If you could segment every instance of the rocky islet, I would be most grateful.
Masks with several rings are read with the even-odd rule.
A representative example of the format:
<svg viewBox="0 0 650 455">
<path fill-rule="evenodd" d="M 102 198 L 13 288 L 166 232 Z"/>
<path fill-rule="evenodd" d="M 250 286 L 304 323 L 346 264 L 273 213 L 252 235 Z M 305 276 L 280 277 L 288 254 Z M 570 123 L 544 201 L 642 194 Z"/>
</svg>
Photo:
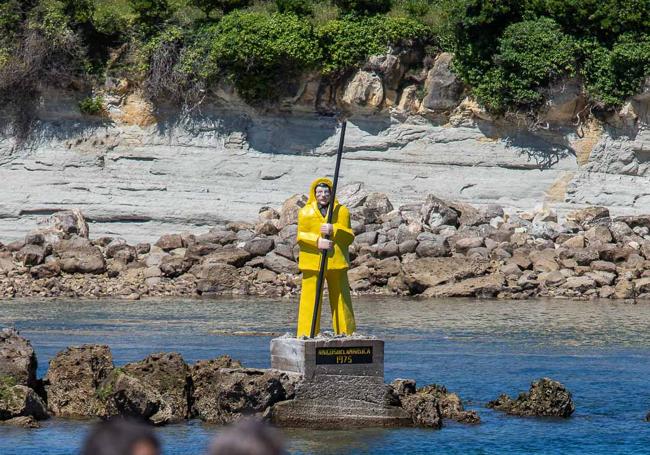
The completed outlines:
<svg viewBox="0 0 650 455">
<path fill-rule="evenodd" d="M 68 418 L 108 418 L 116 415 L 143 418 L 156 426 L 196 418 L 209 423 L 227 424 L 247 415 L 273 419 L 273 405 L 294 399 L 297 388 L 303 387 L 301 375 L 271 369 L 246 368 L 238 361 L 226 355 L 210 360 L 200 360 L 189 366 L 178 353 L 156 353 L 140 361 L 116 367 L 109 347 L 105 345 L 87 345 L 67 347 L 51 360 L 45 377 L 37 382 L 37 391 L 25 385 L 25 377 L 35 377 L 36 366 L 30 342 L 13 329 L 3 329 L 0 333 L 0 366 L 4 372 L 0 377 L 0 423 L 28 427 L 38 427 L 38 421 L 53 416 Z M 411 379 L 397 379 L 385 386 L 387 404 L 403 409 L 410 418 L 411 425 L 440 429 L 446 419 L 466 424 L 479 424 L 481 419 L 476 411 L 466 411 L 458 395 L 435 383 L 419 388 Z M 575 408 L 570 392 L 559 382 L 543 377 L 532 384 L 529 394 L 521 394 L 515 401 L 504 394 L 487 406 L 513 415 L 570 417 Z M 18 354 L 22 355 L 22 369 L 14 368 Z M 28 347 L 16 352 L 16 345 Z"/>
</svg>

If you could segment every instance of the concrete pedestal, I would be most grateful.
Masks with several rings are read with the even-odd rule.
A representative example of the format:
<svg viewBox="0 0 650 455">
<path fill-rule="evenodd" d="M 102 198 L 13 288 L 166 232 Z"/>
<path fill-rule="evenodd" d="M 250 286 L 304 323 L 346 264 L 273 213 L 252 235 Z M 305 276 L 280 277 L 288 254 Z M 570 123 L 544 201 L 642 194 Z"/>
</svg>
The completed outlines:
<svg viewBox="0 0 650 455">
<path fill-rule="evenodd" d="M 271 340 L 271 366 L 275 369 L 300 375 L 300 380 L 296 387 L 295 399 L 275 404 L 271 411 L 271 419 L 277 425 L 295 427 L 336 428 L 390 426 L 410 426 L 411 420 L 407 413 L 397 406 L 393 406 L 388 386 L 384 382 L 384 340 L 368 337 L 321 337 L 313 339 L 300 339 L 284 337 Z"/>
</svg>

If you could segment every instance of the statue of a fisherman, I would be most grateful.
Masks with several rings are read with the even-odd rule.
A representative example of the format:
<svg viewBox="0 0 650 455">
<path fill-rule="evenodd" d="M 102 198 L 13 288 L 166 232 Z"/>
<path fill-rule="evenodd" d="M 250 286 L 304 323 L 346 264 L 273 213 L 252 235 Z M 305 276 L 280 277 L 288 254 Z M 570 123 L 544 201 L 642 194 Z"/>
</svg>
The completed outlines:
<svg viewBox="0 0 650 455">
<path fill-rule="evenodd" d="M 322 251 L 327 250 L 328 256 L 325 277 L 327 283 L 334 330 L 336 334 L 352 334 L 356 328 L 347 273 L 350 264 L 348 248 L 354 239 L 354 234 L 351 228 L 349 210 L 336 200 L 331 201 L 332 181 L 326 178 L 319 178 L 312 182 L 307 203 L 298 213 L 298 223 L 297 241 L 300 247 L 299 268 L 303 273 L 301 294 L 298 318 L 297 336 L 310 336 L 316 298 L 318 277 Z M 327 224 L 327 215 L 331 204 L 333 204 L 332 224 Z M 315 334 L 320 330 L 320 311 L 318 312 Z"/>
</svg>

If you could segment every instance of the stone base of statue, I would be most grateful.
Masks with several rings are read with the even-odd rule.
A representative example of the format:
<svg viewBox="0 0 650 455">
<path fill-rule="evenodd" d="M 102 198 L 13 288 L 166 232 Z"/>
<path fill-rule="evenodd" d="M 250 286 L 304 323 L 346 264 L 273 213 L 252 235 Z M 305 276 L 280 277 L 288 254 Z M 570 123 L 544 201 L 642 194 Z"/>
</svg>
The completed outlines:
<svg viewBox="0 0 650 455">
<path fill-rule="evenodd" d="M 336 428 L 365 427 L 390 427 L 411 425 L 411 418 L 402 408 L 395 406 L 388 387 L 384 382 L 384 341 L 370 337 L 330 337 L 320 336 L 313 339 L 302 339 L 286 337 L 271 340 L 271 367 L 295 375 L 300 375 L 295 391 L 295 399 L 278 403 L 271 409 L 271 419 L 274 424 L 287 427 Z"/>
</svg>

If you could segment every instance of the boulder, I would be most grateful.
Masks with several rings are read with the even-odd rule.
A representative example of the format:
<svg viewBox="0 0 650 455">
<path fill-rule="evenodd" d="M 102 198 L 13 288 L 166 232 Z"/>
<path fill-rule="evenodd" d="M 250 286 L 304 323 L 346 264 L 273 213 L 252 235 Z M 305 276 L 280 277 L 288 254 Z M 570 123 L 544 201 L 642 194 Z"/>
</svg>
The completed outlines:
<svg viewBox="0 0 650 455">
<path fill-rule="evenodd" d="M 162 273 L 162 275 L 170 278 L 174 278 L 179 276 L 189 271 L 193 262 L 183 257 L 173 256 L 166 256 L 162 258 L 160 263 L 159 268 Z"/>
<path fill-rule="evenodd" d="M 389 213 L 393 210 L 393 206 L 388 198 L 386 194 L 377 192 L 369 193 L 364 203 L 359 209 L 366 224 L 372 224 L 381 222 L 381 217 Z"/>
<path fill-rule="evenodd" d="M 127 364 L 123 367 L 123 371 L 156 391 L 170 408 L 172 421 L 180 421 L 190 417 L 189 405 L 191 396 L 190 370 L 179 353 L 158 353 L 150 355 L 142 361 Z"/>
<path fill-rule="evenodd" d="M 51 234 L 61 238 L 68 238 L 69 236 L 76 235 L 81 237 L 88 238 L 89 232 L 88 225 L 83 215 L 79 209 L 66 210 L 59 211 L 42 220 L 39 220 L 39 226 L 42 226 L 46 239 L 51 240 Z"/>
<path fill-rule="evenodd" d="M 418 257 L 441 257 L 448 256 L 450 252 L 450 248 L 446 238 L 441 236 L 437 236 L 430 240 L 419 241 L 415 250 Z"/>
<path fill-rule="evenodd" d="M 265 256 L 263 264 L 265 268 L 279 274 L 280 273 L 295 274 L 299 272 L 297 263 L 275 253 L 276 252 L 271 252 Z"/>
<path fill-rule="evenodd" d="M 410 416 L 414 425 L 423 427 L 439 429 L 442 428 L 442 416 L 437 401 L 431 399 L 425 395 L 420 394 L 407 395 L 401 399 L 401 406 Z"/>
<path fill-rule="evenodd" d="M 454 210 L 444 201 L 431 194 L 426 197 L 426 199 L 420 210 L 420 214 L 424 223 L 432 228 L 436 228 L 443 225 L 457 226 L 458 222 L 458 213 Z"/>
<path fill-rule="evenodd" d="M 451 64 L 453 57 L 452 53 L 442 52 L 436 59 L 433 66 L 429 71 L 424 85 L 426 93 L 422 103 L 424 108 L 434 111 L 449 111 L 457 107 L 461 99 L 463 91 L 463 83 L 451 69 Z"/>
<path fill-rule="evenodd" d="M 21 336 L 18 331 L 12 328 L 5 328 L 0 331 L 0 378 L 11 378 L 15 384 L 27 386 L 33 389 L 37 387 L 36 373 L 37 365 L 37 360 L 33 349 L 29 340 Z"/>
<path fill-rule="evenodd" d="M 49 410 L 55 415 L 69 417 L 89 417 L 94 416 L 104 407 L 98 396 L 98 390 L 101 384 L 106 380 L 113 369 L 112 357 L 109 347 L 105 345 L 85 345 L 78 347 L 70 347 L 60 352 L 50 361 L 48 370 L 44 379 Z"/>
<path fill-rule="evenodd" d="M 238 267 L 243 266 L 247 261 L 253 257 L 246 249 L 229 246 L 215 251 L 204 257 L 204 264 L 226 264 Z"/>
<path fill-rule="evenodd" d="M 126 373 L 121 369 L 116 369 L 99 386 L 96 395 L 100 405 L 97 411 L 97 415 L 103 418 L 108 418 L 116 416 L 139 419 L 158 425 L 165 424 L 173 421 L 172 409 L 169 403 L 164 400 L 159 392 L 154 389 L 150 384 Z"/>
<path fill-rule="evenodd" d="M 521 416 L 548 416 L 568 418 L 575 410 L 575 406 L 570 392 L 560 383 L 548 378 L 542 378 L 532 383 L 528 393 L 522 393 L 514 400 L 504 394 L 495 400 L 488 403 L 487 407 L 508 413 L 506 414 Z"/>
<path fill-rule="evenodd" d="M 106 246 L 105 251 L 105 256 L 108 258 L 113 258 L 125 264 L 129 263 L 137 259 L 137 252 L 136 248 L 132 246 L 127 244 L 125 240 L 121 239 L 114 239 Z"/>
<path fill-rule="evenodd" d="M 386 86 L 391 89 L 397 89 L 400 83 L 406 69 L 397 55 L 391 54 L 379 55 L 370 56 L 368 59 L 364 69 L 370 71 L 380 74 Z"/>
<path fill-rule="evenodd" d="M 473 296 L 485 298 L 490 298 L 495 296 L 502 290 L 505 283 L 505 275 L 498 273 L 482 276 L 469 278 L 456 282 L 437 285 L 427 288 L 422 294 L 423 297 L 431 298 L 448 297 L 466 297 Z"/>
<path fill-rule="evenodd" d="M 33 278 L 38 279 L 54 277 L 60 275 L 61 269 L 58 260 L 52 260 L 46 262 L 43 264 L 31 267 L 30 269 L 30 273 Z"/>
<path fill-rule="evenodd" d="M 198 280 L 196 285 L 198 294 L 209 293 L 217 293 L 231 291 L 239 287 L 240 283 L 239 276 L 235 267 L 230 265 L 219 263 L 209 263 L 201 266 L 196 273 L 192 270 L 196 275 Z"/>
<path fill-rule="evenodd" d="M 103 255 L 101 251 L 98 247 L 91 246 L 91 247 L 69 249 L 59 253 L 60 257 L 60 263 L 61 270 L 67 273 L 86 273 L 99 274 L 105 272 L 106 268 L 106 263 Z"/>
<path fill-rule="evenodd" d="M 382 105 L 384 98 L 384 91 L 382 81 L 380 77 L 374 73 L 362 70 L 359 70 L 348 83 L 345 88 L 341 100 L 341 104 L 344 108 L 353 112 L 370 113 L 378 110 Z"/>
<path fill-rule="evenodd" d="M 22 416 L 30 416 L 38 420 L 40 420 L 48 418 L 46 407 L 43 401 L 32 388 L 22 385 L 16 384 L 12 377 L 0 376 L 0 421 L 7 420 Z"/>
<path fill-rule="evenodd" d="M 584 227 L 589 227 L 596 224 L 608 224 L 610 220 L 609 210 L 605 207 L 590 207 L 569 212 L 566 216 L 566 220 L 574 222 Z"/>
<path fill-rule="evenodd" d="M 297 224 L 298 220 L 298 213 L 301 208 L 304 207 L 308 200 L 307 196 L 300 194 L 296 194 L 287 199 L 283 204 L 280 211 L 280 216 L 278 224 L 278 228 L 281 230 L 288 225 Z"/>
<path fill-rule="evenodd" d="M 259 256 L 263 256 L 273 250 L 274 246 L 274 241 L 272 238 L 264 237 L 258 237 L 246 241 L 244 245 L 244 249 L 250 253 L 254 257 Z"/>
<path fill-rule="evenodd" d="M 430 257 L 419 258 L 407 263 L 402 264 L 404 280 L 412 293 L 419 294 L 429 287 L 439 285 L 447 282 L 460 280 L 484 274 L 488 270 L 489 262 L 484 260 L 453 257 L 436 258 Z"/>
<path fill-rule="evenodd" d="M 226 356 L 217 359 L 209 361 L 200 361 L 192 366 L 191 374 L 194 388 L 193 415 L 207 422 L 220 423 L 229 423 L 244 415 L 259 415 L 276 402 L 292 398 L 293 390 L 285 386 L 288 382 L 286 374 L 275 370 L 261 370 L 241 368 L 239 363 Z"/>
<path fill-rule="evenodd" d="M 160 248 L 164 251 L 169 251 L 174 249 L 181 248 L 185 247 L 182 236 L 179 234 L 163 234 L 158 240 L 155 245 Z"/>
<path fill-rule="evenodd" d="M 22 262 L 26 266 L 32 266 L 40 264 L 43 262 L 47 253 L 46 248 L 42 245 L 31 244 L 27 244 L 16 253 L 16 259 Z"/>
<path fill-rule="evenodd" d="M 611 242 L 613 240 L 612 235 L 610 231 L 607 226 L 602 225 L 598 225 L 591 228 L 585 232 L 585 237 L 587 241 L 591 244 L 596 242 L 607 243 Z"/>
<path fill-rule="evenodd" d="M 480 423 L 480 418 L 475 411 L 465 411 L 460 398 L 456 393 L 448 392 L 445 386 L 432 384 L 417 390 L 416 394 L 427 396 L 431 401 L 435 400 L 438 404 L 441 415 L 444 419 L 454 420 L 461 423 L 466 423 L 475 424 Z"/>
</svg>

